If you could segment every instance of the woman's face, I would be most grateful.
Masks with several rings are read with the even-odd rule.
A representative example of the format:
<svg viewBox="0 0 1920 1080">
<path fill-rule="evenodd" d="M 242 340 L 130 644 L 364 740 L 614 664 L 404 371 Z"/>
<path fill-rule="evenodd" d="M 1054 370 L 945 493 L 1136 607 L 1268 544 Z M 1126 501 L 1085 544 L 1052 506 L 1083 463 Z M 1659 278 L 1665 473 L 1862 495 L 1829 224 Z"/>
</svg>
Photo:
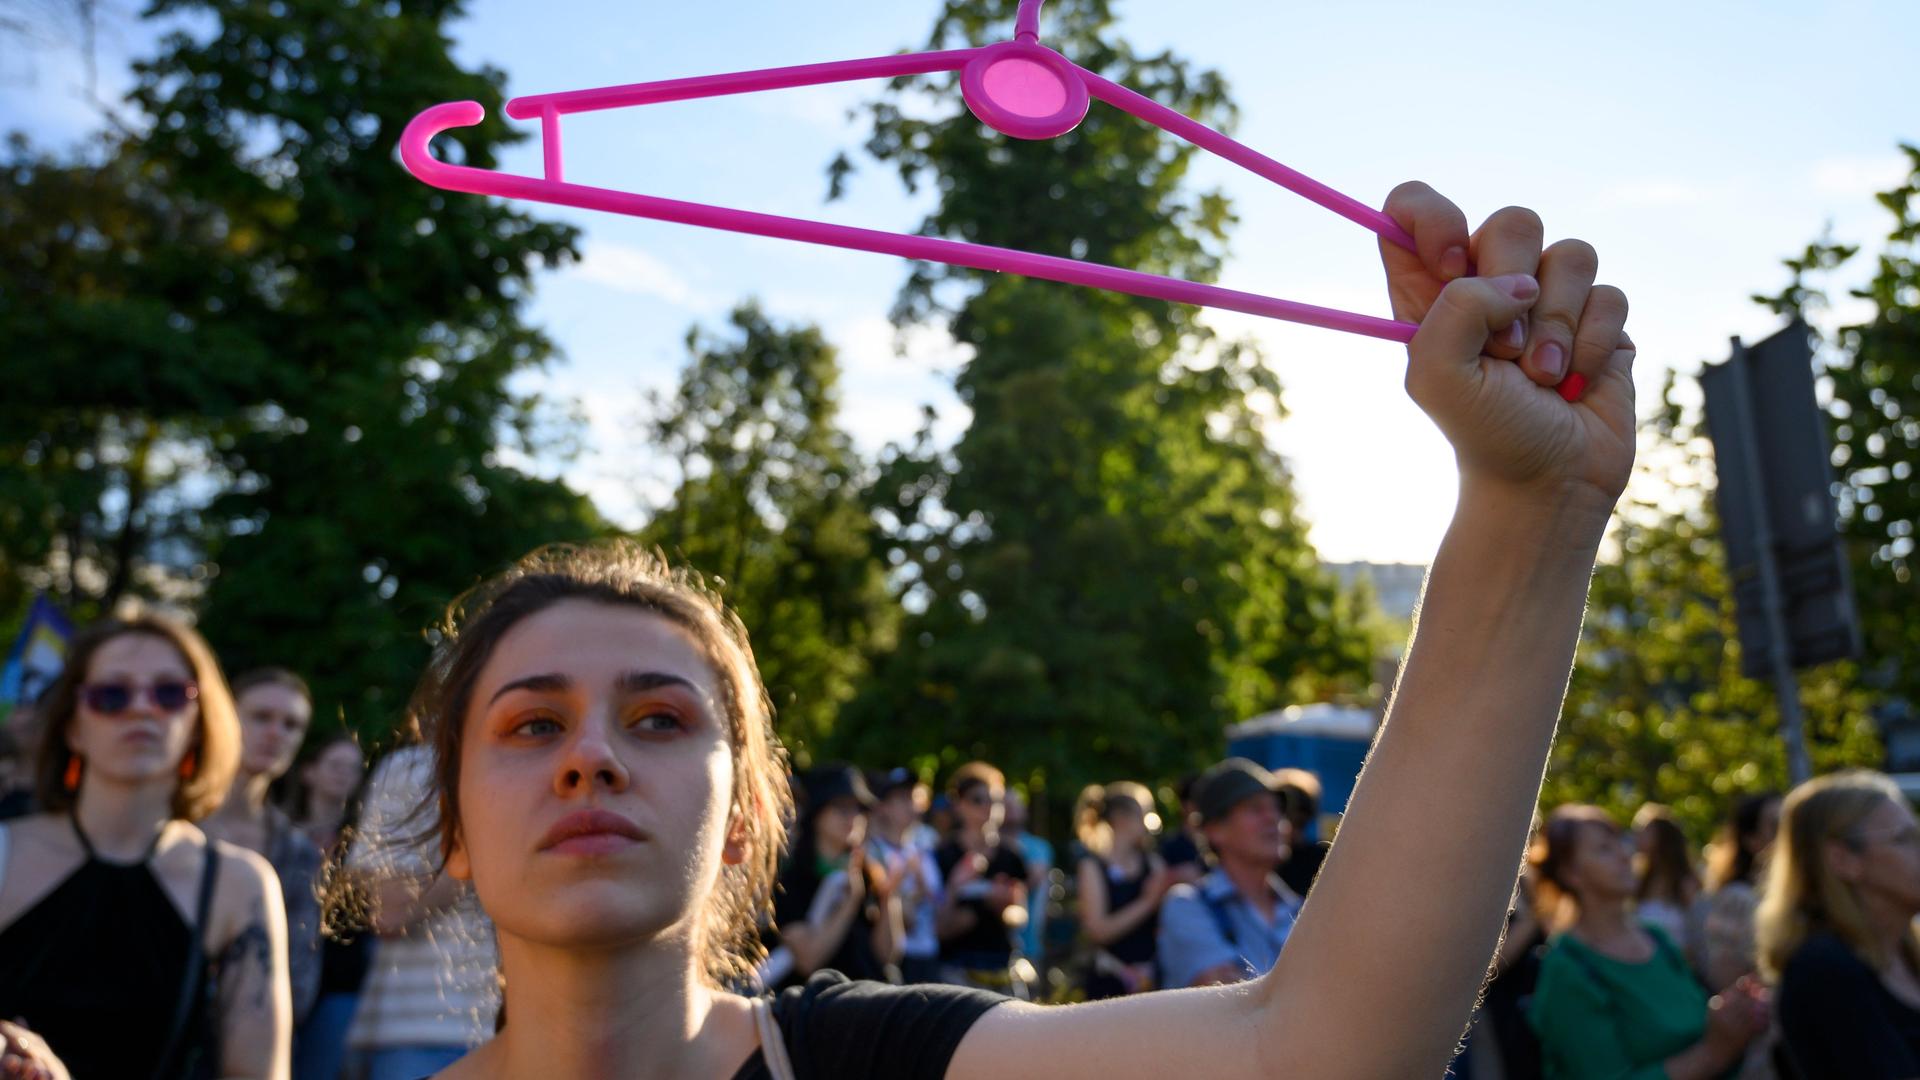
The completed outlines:
<svg viewBox="0 0 1920 1080">
<path fill-rule="evenodd" d="M 1137 803 L 1130 798 L 1115 800 L 1110 809 L 1107 820 L 1116 848 L 1137 847 L 1145 837 L 1147 830 L 1144 814 Z"/>
<path fill-rule="evenodd" d="M 322 796 L 332 801 L 343 803 L 352 796 L 361 779 L 364 766 L 362 756 L 357 746 L 348 741 L 336 741 L 306 767 L 303 778 L 309 787 Z"/>
<path fill-rule="evenodd" d="M 1617 901 L 1632 896 L 1636 885 L 1631 846 L 1626 836 L 1613 826 L 1599 822 L 1581 822 L 1577 827 L 1574 854 L 1568 865 L 1566 879 L 1583 902 Z"/>
<path fill-rule="evenodd" d="M 699 919 L 722 867 L 732 795 L 732 752 L 714 673 L 694 639 L 676 624 L 634 607 L 570 598 L 525 618 L 501 638 L 473 687 L 462 733 L 458 798 L 459 830 L 448 864 L 454 876 L 471 879 L 482 904 L 503 934 L 554 946 L 629 944 L 679 937 L 693 949 Z"/>
<path fill-rule="evenodd" d="M 956 804 L 962 824 L 968 829 L 977 831 L 1000 826 L 1004 809 L 1004 795 L 996 794 L 987 784 L 974 784 L 956 799 Z"/>
<path fill-rule="evenodd" d="M 276 683 L 264 683 L 253 686 L 236 699 L 236 708 L 241 723 L 242 743 L 241 770 L 243 774 L 277 779 L 291 767 L 311 720 L 311 705 L 304 696 L 290 687 Z"/>
<path fill-rule="evenodd" d="M 840 798 L 833 800 L 819 810 L 815 822 L 816 843 L 821 854 L 836 858 L 844 855 L 864 840 L 866 815 L 858 801 L 851 798 Z"/>
<path fill-rule="evenodd" d="M 83 758 L 86 775 L 130 785 L 164 781 L 177 784 L 179 766 L 194 740 L 199 717 L 198 690 L 191 666 L 170 641 L 154 634 L 126 633 L 105 642 L 91 656 L 67 738 L 70 749 Z"/>
<path fill-rule="evenodd" d="M 1894 910 L 1909 918 L 1920 914 L 1920 828 L 1911 809 L 1903 803 L 1885 800 L 1847 835 L 1854 856 L 1838 868 L 1841 877 L 1854 887 L 1863 899 Z"/>
</svg>

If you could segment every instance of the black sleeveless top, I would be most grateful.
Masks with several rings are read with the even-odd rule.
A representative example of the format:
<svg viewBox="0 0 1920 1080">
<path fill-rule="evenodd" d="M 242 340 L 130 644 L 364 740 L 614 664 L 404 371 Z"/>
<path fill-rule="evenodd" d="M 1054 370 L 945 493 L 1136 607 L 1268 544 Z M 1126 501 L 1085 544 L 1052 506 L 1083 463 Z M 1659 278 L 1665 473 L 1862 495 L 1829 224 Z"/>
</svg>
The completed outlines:
<svg viewBox="0 0 1920 1080">
<path fill-rule="evenodd" d="M 1143 859 L 1139 874 L 1129 877 L 1115 865 L 1097 857 L 1090 856 L 1098 867 L 1108 886 L 1108 912 L 1117 911 L 1132 903 L 1142 895 L 1151 867 L 1149 860 Z M 1133 964 L 1150 962 L 1155 959 L 1158 913 L 1154 912 L 1124 936 L 1110 943 L 1105 950 L 1124 963 Z"/>
<path fill-rule="evenodd" d="M 74 826 L 88 859 L 64 881 L 0 933 L 0 1017 L 22 1017 L 65 1064 L 74 1080 L 211 1077 L 217 1075 L 218 1047 L 201 932 L 185 922 L 149 866 L 154 847 L 136 864 L 113 863 L 99 858 L 76 822 Z M 197 897 L 198 925 L 205 925 L 218 860 L 210 839 Z"/>
</svg>

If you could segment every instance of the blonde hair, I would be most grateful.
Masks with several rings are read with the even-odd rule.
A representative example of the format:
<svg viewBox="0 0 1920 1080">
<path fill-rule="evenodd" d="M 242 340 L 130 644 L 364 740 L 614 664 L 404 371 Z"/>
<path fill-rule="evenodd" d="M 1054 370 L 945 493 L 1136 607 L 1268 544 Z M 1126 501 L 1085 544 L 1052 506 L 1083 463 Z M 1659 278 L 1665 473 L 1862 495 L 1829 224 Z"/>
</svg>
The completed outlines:
<svg viewBox="0 0 1920 1080">
<path fill-rule="evenodd" d="M 551 545 L 532 552 L 508 570 L 453 601 L 439 629 L 440 639 L 410 708 L 433 751 L 442 855 L 449 851 L 459 828 L 460 751 L 465 716 L 476 682 L 498 642 L 515 624 L 561 601 L 575 599 L 636 608 L 670 621 L 694 637 L 715 674 L 734 761 L 729 830 L 743 837 L 746 856 L 738 865 L 724 866 L 701 919 L 699 948 L 705 976 L 716 986 L 744 980 L 764 953 L 756 932 L 761 916 L 771 914 L 773 884 L 793 809 L 785 751 L 774 734 L 772 705 L 760 679 L 745 627 L 695 572 L 670 565 L 662 555 L 626 541 L 587 546 Z"/>
<path fill-rule="evenodd" d="M 172 818 L 192 822 L 206 817 L 225 800 L 239 765 L 241 736 L 234 700 L 211 648 L 198 632 L 181 622 L 157 613 L 144 613 L 130 618 L 103 620 L 83 630 L 70 646 L 62 673 L 47 690 L 39 710 L 44 723 L 36 769 L 36 795 L 41 809 L 58 813 L 77 805 L 78 793 L 65 788 L 66 773 L 74 756 L 67 740 L 94 655 L 108 643 L 129 636 L 146 636 L 170 643 L 191 671 L 198 690 L 196 727 L 170 807 Z"/>
<path fill-rule="evenodd" d="M 1144 785 L 1130 781 L 1117 781 L 1104 786 L 1096 784 L 1084 788 L 1076 801 L 1074 817 L 1076 836 L 1088 851 L 1098 857 L 1105 858 L 1112 854 L 1113 844 L 1111 823 L 1112 813 L 1122 805 L 1136 805 L 1144 819 L 1153 812 L 1154 802 L 1152 794 Z M 1151 842 L 1149 838 L 1142 841 L 1141 851 L 1150 851 Z"/>
<path fill-rule="evenodd" d="M 1756 918 L 1758 956 L 1762 974 L 1776 982 L 1791 957 L 1813 932 L 1833 932 L 1876 971 L 1891 961 L 1869 931 L 1861 902 L 1853 887 L 1829 871 L 1824 847 L 1835 842 L 1859 851 L 1861 823 L 1883 804 L 1905 805 L 1903 794 L 1893 781 L 1881 773 L 1850 771 L 1817 778 L 1799 786 L 1784 801 L 1781 828 Z M 1920 964 L 1920 937 L 1909 927 L 1899 944 L 1911 961 Z"/>
</svg>

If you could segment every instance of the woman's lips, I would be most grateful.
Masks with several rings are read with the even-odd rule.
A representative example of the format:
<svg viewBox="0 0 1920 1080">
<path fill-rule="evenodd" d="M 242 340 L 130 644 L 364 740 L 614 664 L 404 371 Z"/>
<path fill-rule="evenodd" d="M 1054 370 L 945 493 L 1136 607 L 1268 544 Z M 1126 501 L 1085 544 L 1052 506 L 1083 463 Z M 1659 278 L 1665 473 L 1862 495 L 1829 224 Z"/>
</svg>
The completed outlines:
<svg viewBox="0 0 1920 1080">
<path fill-rule="evenodd" d="M 553 825 L 542 838 L 538 850 L 562 854 L 589 856 L 612 854 L 644 842 L 647 838 L 637 825 L 619 814 L 596 809 L 579 811 L 566 815 Z"/>
</svg>

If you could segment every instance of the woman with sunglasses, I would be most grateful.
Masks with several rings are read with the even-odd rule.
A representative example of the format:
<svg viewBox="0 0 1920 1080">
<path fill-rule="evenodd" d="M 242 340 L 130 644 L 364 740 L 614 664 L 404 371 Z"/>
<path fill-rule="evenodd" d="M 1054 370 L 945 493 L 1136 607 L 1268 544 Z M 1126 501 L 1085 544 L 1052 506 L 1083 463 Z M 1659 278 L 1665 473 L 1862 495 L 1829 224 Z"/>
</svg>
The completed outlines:
<svg viewBox="0 0 1920 1080">
<path fill-rule="evenodd" d="M 952 836 L 933 853 L 943 879 L 943 900 L 936 917 L 944 981 L 1012 994 L 1016 989 L 1012 964 L 1017 931 L 1025 925 L 1028 865 L 1020 850 L 1002 840 L 1000 829 L 1005 811 L 1005 776 L 993 765 L 976 761 L 961 766 L 949 780 L 949 794 L 958 820 Z"/>
<path fill-rule="evenodd" d="M 46 727 L 35 774 L 42 813 L 0 826 L 0 1017 L 19 1018 L 31 1035 L 9 1030 L 4 1054 L 22 1064 L 0 1067 L 0 1075 L 107 1077 L 285 1077 L 291 1025 L 284 914 L 277 881 L 265 859 L 209 839 L 191 823 L 208 815 L 227 793 L 238 764 L 240 738 L 234 705 L 215 658 L 200 635 L 171 619 L 150 615 L 98 624 L 75 638 L 64 671 L 42 700 Z"/>
<path fill-rule="evenodd" d="M 1463 213 L 1423 184 L 1396 188 L 1386 209 L 1411 234 L 1418 252 L 1384 248 L 1394 313 L 1422 324 L 1409 347 L 1408 389 L 1453 443 L 1461 476 L 1456 516 L 1436 557 L 1392 704 L 1313 893 L 1276 968 L 1254 981 L 1055 1008 L 1032 1006 L 970 988 L 849 983 L 826 971 L 769 1002 L 726 992 L 752 970 L 790 804 L 783 756 L 744 628 L 697 582 L 639 550 L 615 548 L 540 551 L 454 606 L 414 702 L 435 761 L 430 788 L 447 872 L 472 884 L 498 931 L 507 1021 L 496 1036 L 441 1074 L 447 1077 L 954 1077 L 1098 1078 L 1437 1075 L 1452 1056 L 1496 946 L 1566 685 L 1596 550 L 1633 465 L 1634 412 L 1625 296 L 1594 284 L 1596 255 L 1577 240 L 1543 246 L 1539 216 L 1509 207 L 1470 233 Z"/>
<path fill-rule="evenodd" d="M 1789 1058 L 1801 1077 L 1844 1077 L 1853 1080 L 1907 1080 L 1920 1075 L 1920 939 L 1913 922 L 1920 914 L 1920 825 L 1901 790 L 1884 774 L 1849 772 L 1815 779 L 1795 789 L 1785 800 L 1777 848 L 1770 865 L 1757 925 L 1762 972 L 1776 984 L 1780 1025 Z"/>
</svg>

